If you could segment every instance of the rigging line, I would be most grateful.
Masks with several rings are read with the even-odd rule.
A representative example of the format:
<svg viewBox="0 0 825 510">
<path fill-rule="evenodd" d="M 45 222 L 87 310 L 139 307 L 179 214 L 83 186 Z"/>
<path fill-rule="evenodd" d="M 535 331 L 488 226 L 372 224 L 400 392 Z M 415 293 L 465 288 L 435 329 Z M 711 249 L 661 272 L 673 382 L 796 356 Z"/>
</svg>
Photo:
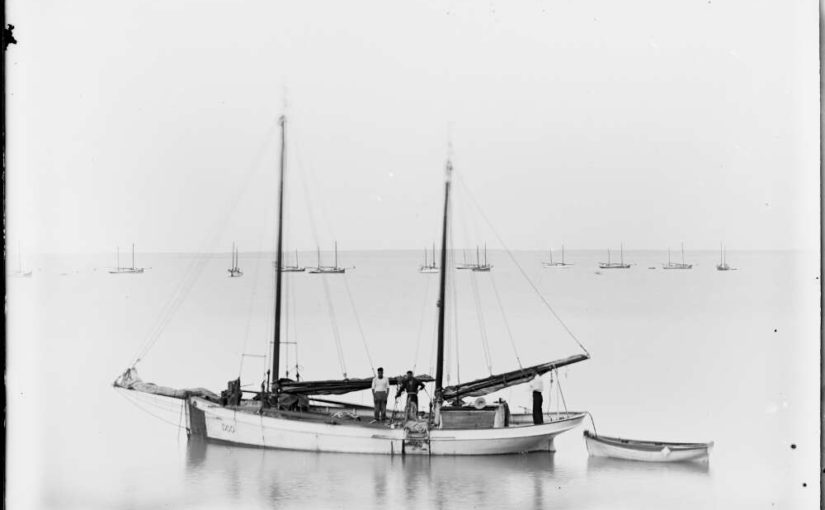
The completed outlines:
<svg viewBox="0 0 825 510">
<path fill-rule="evenodd" d="M 469 188 L 464 182 L 459 173 L 455 173 L 458 177 L 458 181 L 466 192 L 471 202 L 484 220 L 499 242 L 504 250 L 533 290 L 539 297 L 558 322 L 583 351 L 589 357 L 589 352 L 565 323 L 531 280 L 496 230 L 476 201 Z"/>
<path fill-rule="evenodd" d="M 496 285 L 495 283 L 495 279 L 490 272 L 489 277 L 499 308 L 501 312 L 505 327 L 515 356 L 520 369 L 524 369 L 518 353 L 510 326 Z"/>
<path fill-rule="evenodd" d="M 241 184 L 236 190 L 234 195 L 229 202 L 229 209 L 223 220 L 218 222 L 205 243 L 200 245 L 206 249 L 200 251 L 200 256 L 191 261 L 179 285 L 173 295 L 164 307 L 159 318 L 151 330 L 149 335 L 135 357 L 131 366 L 135 366 L 141 359 L 145 357 L 155 344 L 200 275 L 205 264 L 206 252 L 216 243 L 219 236 L 228 222 L 231 214 L 236 208 L 249 183 L 251 177 L 259 167 L 267 147 L 273 138 L 272 134 L 277 127 L 276 122 L 269 127 L 263 142 L 259 147 L 241 180 Z"/>
<path fill-rule="evenodd" d="M 429 290 L 431 283 L 431 278 L 426 278 L 424 297 L 422 309 L 419 322 L 419 326 L 416 341 L 415 353 L 413 358 L 414 362 L 413 367 L 413 371 L 415 371 L 419 357 L 423 330 L 424 328 L 426 313 L 429 307 Z"/>
<path fill-rule="evenodd" d="M 482 349 L 488 369 L 490 375 L 492 375 L 492 363 L 486 331 L 486 327 L 483 318 L 483 314 L 476 276 L 475 272 L 471 272 L 470 277 L 472 285 L 474 299 L 479 327 Z"/>
<path fill-rule="evenodd" d="M 241 353 L 246 352 L 246 348 L 249 340 L 253 312 L 258 290 L 258 279 L 255 277 L 252 289 L 252 293 L 250 300 L 244 337 L 243 347 Z M 259 240 L 252 274 L 256 276 L 260 271 L 262 248 L 263 242 L 263 238 L 259 236 Z M 245 357 L 242 354 L 239 365 L 238 377 L 241 378 L 243 367 Z M 262 258 L 267 259 L 266 254 Z"/>
<path fill-rule="evenodd" d="M 375 370 L 373 360 L 370 354 L 367 342 L 357 310 L 348 282 L 349 281 L 345 273 L 343 278 L 344 284 L 353 312 L 363 343 L 364 347 L 373 375 L 375 376 Z"/>
<path fill-rule="evenodd" d="M 338 356 L 339 365 L 346 380 L 347 377 L 347 372 L 345 364 L 343 348 L 337 323 L 328 282 L 328 280 L 322 274 L 321 279 L 323 284 L 325 296 L 329 312 L 334 339 Z"/>
<path fill-rule="evenodd" d="M 121 394 L 121 397 L 125 399 L 128 402 L 147 414 L 163 422 L 171 425 L 175 427 L 180 427 L 179 423 L 175 423 L 159 416 L 153 413 L 125 395 Z M 124 391 L 131 391 L 129 390 L 121 390 Z M 119 394 L 122 392 L 118 391 Z"/>
<path fill-rule="evenodd" d="M 565 413 L 569 412 L 568 411 L 565 399 L 563 393 L 561 385 L 561 381 L 558 373 L 558 369 L 554 369 L 556 376 L 557 388 Z"/>
</svg>

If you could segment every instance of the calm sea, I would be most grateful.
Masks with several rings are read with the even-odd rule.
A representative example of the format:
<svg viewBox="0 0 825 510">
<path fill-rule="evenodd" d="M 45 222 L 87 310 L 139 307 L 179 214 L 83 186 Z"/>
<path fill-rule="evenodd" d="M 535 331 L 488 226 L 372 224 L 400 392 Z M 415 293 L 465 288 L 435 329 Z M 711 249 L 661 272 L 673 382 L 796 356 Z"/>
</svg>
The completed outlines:
<svg viewBox="0 0 825 510">
<path fill-rule="evenodd" d="M 240 253 L 241 278 L 227 278 L 228 254 L 196 259 L 190 255 L 138 254 L 138 265 L 150 268 L 142 275 L 108 274 L 112 255 L 44 256 L 27 261 L 35 269 L 33 277 L 7 279 L 8 508 L 584 508 L 815 508 L 819 501 L 819 258 L 814 252 L 728 252 L 728 262 L 740 270 L 716 272 L 717 252 L 689 252 L 692 271 L 663 271 L 666 252 L 624 252 L 631 269 L 597 271 L 602 252 L 566 251 L 567 269 L 542 269 L 538 252 L 517 252 L 515 257 L 548 302 L 593 358 L 559 371 L 564 404 L 554 384 L 548 407 L 591 411 L 599 434 L 674 441 L 716 441 L 708 465 L 659 465 L 588 458 L 580 427 L 557 438 L 557 453 L 470 458 L 413 458 L 312 453 L 238 448 L 189 441 L 180 427 L 180 404 L 125 394 L 110 387 L 158 326 L 159 336 L 137 366 L 144 380 L 172 386 L 205 386 L 217 392 L 236 376 L 253 389 L 261 382 L 272 329 L 272 257 Z M 288 274 L 287 343 L 282 357 L 292 376 L 297 368 L 303 378 L 364 377 L 380 365 L 390 374 L 432 371 L 438 277 L 416 272 L 424 256 L 416 252 L 341 252 L 340 264 L 350 268 L 346 275 Z M 449 295 L 448 370 L 451 383 L 581 352 L 576 343 L 545 306 L 505 252 L 490 251 L 491 274 L 457 272 Z M 516 409 L 530 404 L 526 388 L 518 387 L 499 392 Z M 301 254 L 302 263 L 314 263 L 314 254 Z M 358 393 L 350 401 L 369 402 Z"/>
</svg>

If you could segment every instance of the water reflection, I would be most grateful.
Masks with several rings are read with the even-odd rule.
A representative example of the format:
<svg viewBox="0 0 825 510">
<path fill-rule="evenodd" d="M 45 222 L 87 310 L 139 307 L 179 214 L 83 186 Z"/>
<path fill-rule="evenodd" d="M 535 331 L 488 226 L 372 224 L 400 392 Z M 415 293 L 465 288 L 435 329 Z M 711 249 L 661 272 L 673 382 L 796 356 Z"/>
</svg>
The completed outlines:
<svg viewBox="0 0 825 510">
<path fill-rule="evenodd" d="M 710 471 L 709 462 L 689 462 L 657 463 L 626 460 L 598 457 L 588 457 L 587 468 L 588 473 L 593 473 L 609 475 L 621 472 L 625 475 L 629 473 L 641 476 L 666 473 L 684 475 L 708 475 Z"/>
<path fill-rule="evenodd" d="M 570 479 L 570 475 L 556 468 L 552 454 L 544 453 L 518 455 L 467 457 L 388 456 L 299 452 L 233 447 L 190 439 L 186 454 L 186 480 L 192 493 L 209 494 L 224 499 L 226 504 L 245 504 L 270 505 L 277 502 L 280 507 L 304 506 L 314 508 L 348 507 L 371 508 L 410 508 L 501 507 L 536 508 L 548 506 L 548 495 L 554 496 Z"/>
</svg>

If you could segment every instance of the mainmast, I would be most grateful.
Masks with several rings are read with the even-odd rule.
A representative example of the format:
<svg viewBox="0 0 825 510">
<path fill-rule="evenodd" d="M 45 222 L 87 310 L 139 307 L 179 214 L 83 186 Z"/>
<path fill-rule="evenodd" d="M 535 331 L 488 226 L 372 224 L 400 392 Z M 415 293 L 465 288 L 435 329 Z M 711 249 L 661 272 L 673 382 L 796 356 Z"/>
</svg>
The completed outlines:
<svg viewBox="0 0 825 510">
<path fill-rule="evenodd" d="M 283 223 L 284 191 L 285 155 L 286 148 L 285 144 L 286 118 L 283 114 L 280 118 L 281 132 L 281 144 L 279 190 L 278 224 L 276 266 L 275 297 L 274 339 L 273 346 L 271 380 L 271 388 L 276 392 L 280 391 L 279 376 L 280 337 L 281 331 L 282 272 L 283 254 Z"/>
<path fill-rule="evenodd" d="M 445 194 L 442 233 L 441 267 L 440 268 L 440 285 L 438 305 L 439 310 L 438 321 L 437 356 L 437 363 L 435 385 L 435 397 L 438 402 L 442 399 L 443 379 L 444 347 L 445 325 L 445 311 L 446 305 L 445 298 L 447 263 L 447 245 L 449 198 L 452 169 L 451 161 L 448 160 L 446 166 Z"/>
</svg>

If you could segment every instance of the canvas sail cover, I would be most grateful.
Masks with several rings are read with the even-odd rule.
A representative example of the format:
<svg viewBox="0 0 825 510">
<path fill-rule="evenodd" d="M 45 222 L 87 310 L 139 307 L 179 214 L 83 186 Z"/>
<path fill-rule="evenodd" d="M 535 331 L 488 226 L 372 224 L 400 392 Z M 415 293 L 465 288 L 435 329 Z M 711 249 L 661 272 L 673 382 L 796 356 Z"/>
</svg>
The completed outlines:
<svg viewBox="0 0 825 510">
<path fill-rule="evenodd" d="M 288 379 L 281 379 L 280 382 L 281 393 L 311 395 L 339 395 L 362 390 L 371 389 L 373 377 L 363 378 L 335 380 L 305 381 L 295 381 Z M 414 377 L 423 382 L 430 382 L 434 380 L 432 376 L 422 374 Z M 388 377 L 390 385 L 396 385 L 402 380 L 404 376 Z"/>
<path fill-rule="evenodd" d="M 478 397 L 515 385 L 529 382 L 537 372 L 541 375 L 558 368 L 589 359 L 589 354 L 579 354 L 573 356 L 504 373 L 492 375 L 488 377 L 450 386 L 444 387 L 442 395 L 445 400 L 451 400 L 463 397 Z"/>
</svg>

